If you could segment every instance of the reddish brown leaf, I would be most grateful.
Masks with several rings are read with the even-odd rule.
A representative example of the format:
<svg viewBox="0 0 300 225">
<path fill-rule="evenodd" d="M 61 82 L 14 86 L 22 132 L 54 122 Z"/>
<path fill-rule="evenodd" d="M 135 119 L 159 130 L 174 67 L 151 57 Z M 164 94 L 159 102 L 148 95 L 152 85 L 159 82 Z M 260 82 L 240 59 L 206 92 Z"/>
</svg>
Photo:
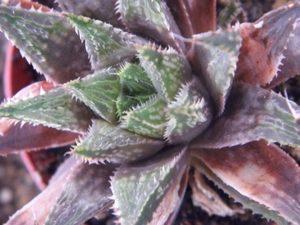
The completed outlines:
<svg viewBox="0 0 300 225">
<path fill-rule="evenodd" d="M 267 207 L 271 210 L 277 211 L 279 215 L 285 218 L 286 220 L 296 224 L 300 221 L 300 169 L 294 160 L 279 148 L 273 144 L 269 145 L 263 140 L 246 144 L 246 145 L 220 149 L 198 149 L 194 151 L 196 156 L 200 158 L 210 169 L 228 185 L 232 187 L 245 196 Z"/>
<path fill-rule="evenodd" d="M 272 81 L 273 77 L 277 74 L 278 69 L 285 54 L 292 55 L 297 53 L 297 48 L 292 48 L 296 40 L 295 38 L 289 46 L 287 44 L 292 36 L 297 23 L 300 11 L 300 3 L 294 3 L 280 8 L 264 15 L 263 17 L 254 23 L 244 23 L 240 25 L 240 33 L 243 39 L 242 46 L 239 57 L 236 73 L 236 79 L 239 80 L 256 85 L 264 85 Z M 288 48 L 285 53 L 284 52 L 287 46 Z M 296 74 L 292 74 L 291 76 Z"/>
</svg>

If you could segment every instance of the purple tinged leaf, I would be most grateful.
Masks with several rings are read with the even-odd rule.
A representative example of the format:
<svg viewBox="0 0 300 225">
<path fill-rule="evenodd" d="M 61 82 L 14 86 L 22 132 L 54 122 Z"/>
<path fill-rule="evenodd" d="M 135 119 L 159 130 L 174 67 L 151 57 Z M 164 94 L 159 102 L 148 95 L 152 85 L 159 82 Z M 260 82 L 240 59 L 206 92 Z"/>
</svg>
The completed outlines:
<svg viewBox="0 0 300 225">
<path fill-rule="evenodd" d="M 300 131 L 298 122 L 298 118 L 295 118 L 295 113 L 299 112 L 300 108 L 298 105 L 271 91 L 241 83 L 236 83 L 233 87 L 224 112 L 204 133 L 201 137 L 197 138 L 193 141 L 193 145 L 206 148 L 220 148 L 238 145 L 257 140 L 265 139 L 271 143 L 274 142 L 278 142 L 282 144 L 296 147 L 300 147 Z"/>
<path fill-rule="evenodd" d="M 69 13 L 75 14 L 76 15 L 80 15 L 94 19 L 100 20 L 104 22 L 108 23 L 114 26 L 114 27 L 123 28 L 124 26 L 120 20 L 120 18 L 119 20 L 120 14 L 116 13 L 115 10 L 116 0 L 100 0 L 96 1 L 84 0 L 57 0 L 61 9 Z"/>
<path fill-rule="evenodd" d="M 295 25 L 295 28 L 287 44 L 286 48 L 283 53 L 284 58 L 282 60 L 278 70 L 277 74 L 270 83 L 270 84 L 266 85 L 268 89 L 269 88 L 275 87 L 275 86 L 300 73 L 300 66 L 299 62 L 300 56 L 300 48 L 299 50 L 300 42 L 300 25 L 298 21 Z"/>
<path fill-rule="evenodd" d="M 58 147 L 74 144 L 76 139 L 79 137 L 79 134 L 70 132 L 56 130 L 56 129 L 45 127 L 41 125 L 35 126 L 28 124 L 21 125 L 21 123 L 15 124 L 16 121 L 4 118 L 0 119 L 0 133 L 1 131 L 0 140 L 0 155 L 2 155 L 24 151 L 28 151 L 39 150 Z"/>
<path fill-rule="evenodd" d="M 15 225 L 42 224 L 44 223 L 47 216 L 51 209 L 52 205 L 54 205 L 58 195 L 63 192 L 63 188 L 67 178 L 71 172 L 72 169 L 80 164 L 76 164 L 76 159 L 72 157 L 72 158 L 68 159 L 64 164 L 68 165 L 67 169 L 57 175 L 55 180 L 42 192 L 31 201 L 13 215 L 8 221 L 5 225 Z"/>
<path fill-rule="evenodd" d="M 111 164 L 91 164 L 93 165 L 78 163 L 71 171 L 71 173 L 65 182 L 63 189 L 46 220 L 44 225 L 58 225 L 62 224 L 69 225 L 80 225 L 90 218 L 98 213 L 107 211 L 112 206 L 113 202 L 110 198 L 112 194 L 110 188 L 109 177 L 112 176 L 115 166 Z"/>
<path fill-rule="evenodd" d="M 195 155 L 199 158 L 219 177 L 228 185 L 232 187 L 245 196 L 257 202 L 273 211 L 277 212 L 279 216 L 294 224 L 299 224 L 300 218 L 300 169 L 296 162 L 287 154 L 275 145 L 269 144 L 264 140 L 256 142 L 252 142 L 245 145 L 219 149 L 195 149 Z"/>
<path fill-rule="evenodd" d="M 186 181 L 182 181 L 183 188 L 179 185 L 186 173 L 188 156 L 186 154 L 186 147 L 177 147 L 165 151 L 162 153 L 143 162 L 120 167 L 112 178 L 112 186 L 113 198 L 115 201 L 114 207 L 116 210 L 116 214 L 120 216 L 119 220 L 121 224 L 153 224 L 157 225 L 163 224 L 168 221 L 169 217 L 175 212 L 179 206 L 177 201 L 180 201 L 180 197 L 182 197 L 182 193 L 185 188 Z M 163 199 L 167 196 L 171 196 L 171 200 Z M 165 204 L 169 206 L 165 208 L 162 208 Z M 160 209 L 165 210 L 160 213 Z"/>
<path fill-rule="evenodd" d="M 30 9 L 25 9 L 21 8 L 25 3 L 15 6 L 9 7 L 2 4 L 0 7 L 0 23 L 1 29 L 10 41 L 19 48 L 22 55 L 34 66 L 37 71 L 46 75 L 48 79 L 57 83 L 63 83 L 68 81 L 85 75 L 90 71 L 90 67 L 87 54 L 84 48 L 84 44 L 81 43 L 79 38 L 65 17 L 61 16 L 58 12 L 42 10 L 36 8 L 42 5 L 27 2 L 26 7 L 29 5 L 35 6 Z"/>
</svg>

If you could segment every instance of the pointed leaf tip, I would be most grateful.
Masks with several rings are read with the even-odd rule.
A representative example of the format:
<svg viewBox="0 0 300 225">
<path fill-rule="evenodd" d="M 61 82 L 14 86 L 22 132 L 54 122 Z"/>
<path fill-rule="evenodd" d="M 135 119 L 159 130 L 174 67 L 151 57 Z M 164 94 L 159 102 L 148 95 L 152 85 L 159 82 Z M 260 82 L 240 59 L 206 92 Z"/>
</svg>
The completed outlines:
<svg viewBox="0 0 300 225">
<path fill-rule="evenodd" d="M 0 5 L 0 25 L 2 30 L 11 42 L 19 48 L 23 56 L 31 63 L 37 71 L 46 75 L 51 80 L 57 83 L 63 83 L 80 76 L 84 76 L 90 68 L 88 57 L 83 45 L 74 30 L 69 23 L 66 18 L 59 13 L 54 11 L 45 12 L 45 10 L 34 9 L 36 7 L 31 7 L 28 9 L 23 9 L 19 7 Z M 33 6 L 37 3 L 30 3 L 25 3 Z"/>
<path fill-rule="evenodd" d="M 89 161 L 98 161 L 102 162 L 107 161 L 115 163 L 127 163 L 144 159 L 156 153 L 164 146 L 164 142 L 141 136 L 137 134 L 129 132 L 114 125 L 98 120 L 94 120 L 89 132 L 87 136 L 74 147 L 74 153 L 79 156 L 81 156 L 85 159 Z"/>
</svg>

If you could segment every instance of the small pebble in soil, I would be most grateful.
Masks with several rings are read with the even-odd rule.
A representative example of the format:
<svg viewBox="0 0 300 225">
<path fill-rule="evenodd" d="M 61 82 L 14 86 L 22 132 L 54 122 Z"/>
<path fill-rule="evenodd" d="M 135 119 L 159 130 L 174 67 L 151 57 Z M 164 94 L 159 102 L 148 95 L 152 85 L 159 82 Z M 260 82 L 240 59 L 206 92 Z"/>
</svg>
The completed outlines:
<svg viewBox="0 0 300 225">
<path fill-rule="evenodd" d="M 0 189 L 0 201 L 2 204 L 6 204 L 12 202 L 13 200 L 13 195 L 14 195 L 12 190 L 11 189 L 7 187 L 2 187 L 4 188 Z"/>
</svg>

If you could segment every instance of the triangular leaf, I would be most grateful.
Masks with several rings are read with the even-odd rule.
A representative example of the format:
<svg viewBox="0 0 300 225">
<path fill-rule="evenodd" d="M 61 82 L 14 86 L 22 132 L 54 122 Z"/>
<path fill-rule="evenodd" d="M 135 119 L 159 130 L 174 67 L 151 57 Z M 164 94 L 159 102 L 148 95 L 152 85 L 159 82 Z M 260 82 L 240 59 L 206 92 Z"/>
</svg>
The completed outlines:
<svg viewBox="0 0 300 225">
<path fill-rule="evenodd" d="M 78 98 L 88 106 L 96 113 L 104 119 L 112 123 L 116 123 L 116 101 L 119 94 L 120 88 L 120 83 L 119 78 L 116 74 L 116 70 L 112 69 L 105 69 L 107 70 L 102 70 L 95 73 L 87 76 L 80 80 L 75 80 L 70 82 L 65 85 L 66 88 L 71 91 L 76 98 Z"/>
<path fill-rule="evenodd" d="M 166 154 L 160 155 L 140 164 L 124 166 L 120 167 L 112 179 L 112 189 L 116 212 L 120 217 L 120 222 L 125 225 L 128 224 L 158 224 L 156 223 L 152 222 L 157 214 L 157 209 L 168 191 L 172 186 L 178 182 L 184 174 L 186 170 L 186 165 L 187 157 L 185 147 L 176 147 L 178 148 L 169 149 Z M 159 224 L 164 224 L 170 214 L 177 210 L 177 204 L 171 204 L 166 210 L 165 214 Z"/>
<path fill-rule="evenodd" d="M 221 114 L 224 108 L 226 100 L 230 91 L 233 80 L 240 47 L 241 47 L 241 39 L 237 29 L 230 29 L 230 30 L 205 33 L 193 36 L 194 50 L 192 57 L 192 63 L 199 75 L 203 79 L 210 94 L 214 101 L 217 115 Z"/>
<path fill-rule="evenodd" d="M 277 74 L 279 66 L 282 64 L 282 59 L 287 56 L 291 56 L 291 62 L 286 65 L 289 66 L 298 62 L 293 59 L 294 54 L 298 54 L 297 49 L 298 43 L 297 38 L 293 39 L 290 45 L 288 45 L 290 38 L 294 36 L 294 30 L 299 28 L 298 22 L 300 9 L 300 5 L 297 1 L 272 11 L 266 14 L 254 23 L 244 23 L 240 25 L 239 30 L 243 39 L 242 43 L 242 47 L 240 52 L 238 65 L 236 73 L 236 79 L 249 83 L 257 85 L 264 85 L 269 83 Z M 296 74 L 286 74 L 282 74 L 286 78 Z M 288 67 L 284 67 L 285 72 L 291 72 Z M 280 81 L 283 78 L 279 78 Z"/>
<path fill-rule="evenodd" d="M 186 83 L 192 79 L 191 69 L 188 63 L 184 57 L 172 49 L 164 50 L 158 50 L 154 48 L 150 47 L 138 47 L 139 56 L 141 65 L 147 73 L 153 84 L 159 96 L 167 102 L 173 101 L 176 94 L 177 94 L 181 85 Z"/>
<path fill-rule="evenodd" d="M 20 123 L 16 124 L 18 121 L 12 119 L 4 118 L 0 118 L 0 154 L 4 154 L 21 151 L 30 150 L 38 150 L 63 146 L 73 144 L 80 134 L 77 133 L 62 131 L 42 126 L 43 125 L 34 126 L 27 124 Z M 36 82 L 24 88 L 15 95 L 8 101 L 17 101 L 42 94 L 51 90 L 55 88 L 54 84 L 43 81 L 39 82 Z M 34 139 L 31 137 L 35 137 Z"/>
<path fill-rule="evenodd" d="M 125 130 L 118 127 L 99 120 L 94 120 L 89 132 L 87 136 L 74 147 L 74 154 L 81 156 L 87 160 L 94 161 L 100 161 L 104 162 L 105 160 L 116 163 L 126 163 L 139 160 L 144 159 L 154 154 L 161 149 L 164 145 L 164 141 L 155 140 L 135 134 Z"/>
<path fill-rule="evenodd" d="M 222 116 L 217 119 L 201 137 L 194 140 L 194 144 L 199 147 L 212 148 L 219 148 L 244 144 L 248 142 L 263 139 L 267 139 L 270 143 L 274 142 L 278 142 L 284 145 L 288 145 L 296 147 L 300 147 L 300 130 L 295 113 L 300 111 L 300 107 L 287 99 L 271 91 L 256 87 L 240 83 L 235 83 L 226 105 L 226 108 Z"/>
<path fill-rule="evenodd" d="M 175 49 L 180 52 L 185 52 L 185 47 L 183 42 L 175 38 L 174 34 L 180 35 L 180 32 L 167 6 L 164 1 L 156 0 L 117 0 L 117 7 L 126 26 L 132 33 L 140 34 L 140 35 L 153 38 L 166 46 L 171 46 Z"/>
<path fill-rule="evenodd" d="M 80 15 L 94 19 L 100 20 L 107 23 L 111 24 L 115 27 L 123 28 L 124 26 L 120 20 L 119 18 L 120 16 L 119 14 L 115 12 L 115 8 L 116 0 L 101 0 L 97 1 L 83 0 L 57 0 L 61 9 L 64 11 L 77 15 Z"/>
<path fill-rule="evenodd" d="M 61 16 L 58 12 L 52 11 L 46 11 L 41 9 L 34 9 L 34 6 L 29 10 L 20 8 L 24 4 L 21 4 L 15 7 L 9 7 L 2 4 L 0 7 L 0 25 L 1 29 L 11 42 L 19 48 L 22 54 L 35 68 L 39 72 L 47 75 L 48 78 L 58 83 L 63 83 L 81 76 L 85 75 L 90 69 L 88 57 L 83 45 L 73 29 L 65 17 Z M 26 3 L 30 5 L 36 4 L 37 3 Z"/>
<path fill-rule="evenodd" d="M 22 100 L 16 101 L 12 100 L 4 104 L 0 107 L 0 116 L 35 124 L 39 124 L 62 130 L 77 132 L 81 133 L 86 131 L 89 125 L 94 114 L 85 106 L 81 103 L 74 100 L 70 94 L 69 95 L 63 87 L 59 87 L 44 94 L 30 98 Z"/>
<path fill-rule="evenodd" d="M 133 132 L 149 137 L 163 139 L 166 119 L 166 104 L 163 100 L 156 96 L 149 100 L 145 103 L 129 110 L 125 115 L 121 117 L 121 127 Z"/>
<path fill-rule="evenodd" d="M 205 95 L 203 97 L 200 83 L 197 78 L 194 78 L 193 81 L 182 87 L 176 97 L 176 100 L 167 105 L 168 109 L 167 120 L 165 138 L 172 143 L 188 142 L 197 136 L 201 133 L 207 128 L 211 121 L 213 116 L 212 107 Z"/>
<path fill-rule="evenodd" d="M 141 38 L 125 32 L 119 29 L 115 28 L 108 24 L 95 20 L 86 17 L 71 15 L 66 15 L 79 34 L 81 39 L 85 41 L 86 48 L 90 58 L 93 69 L 97 70 L 120 63 L 124 60 L 133 57 L 137 53 L 133 43 L 147 44 L 147 42 Z"/>
<path fill-rule="evenodd" d="M 126 88 L 126 91 L 128 91 L 130 95 L 134 96 L 138 94 L 148 95 L 153 94 L 156 92 L 154 87 L 152 83 L 145 70 L 140 65 L 136 64 L 130 64 L 128 63 L 123 66 L 118 74 L 120 77 L 120 81 L 122 85 Z"/>
<path fill-rule="evenodd" d="M 109 178 L 115 169 L 115 166 L 107 164 L 106 165 L 98 164 L 89 165 L 79 163 L 72 171 L 68 178 L 67 178 L 62 192 L 56 200 L 56 202 L 46 220 L 44 225 L 58 225 L 62 224 L 67 225 L 80 225 L 90 218 L 98 213 L 107 211 L 112 206 L 113 202 L 110 198 L 112 194 L 110 187 Z"/>
</svg>

